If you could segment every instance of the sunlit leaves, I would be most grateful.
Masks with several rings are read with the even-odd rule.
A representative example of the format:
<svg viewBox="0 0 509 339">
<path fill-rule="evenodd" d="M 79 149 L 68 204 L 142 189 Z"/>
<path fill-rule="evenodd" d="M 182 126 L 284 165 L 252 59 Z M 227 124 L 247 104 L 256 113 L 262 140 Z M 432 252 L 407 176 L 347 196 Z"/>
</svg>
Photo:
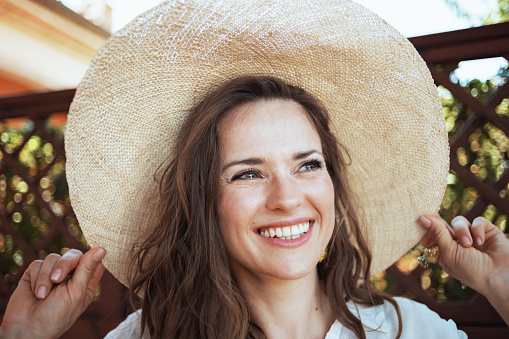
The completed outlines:
<svg viewBox="0 0 509 339">
<path fill-rule="evenodd" d="M 21 241 L 22 247 L 39 248 L 37 252 L 29 253 L 33 259 L 34 253 L 36 257 L 43 259 L 48 253 L 58 252 L 69 246 L 56 222 L 66 226 L 69 233 L 84 244 L 85 242 L 70 206 L 67 184 L 65 178 L 65 161 L 62 155 L 55 152 L 55 144 L 62 148 L 64 125 L 62 121 L 62 115 L 49 117 L 43 131 L 36 130 L 33 122 L 27 119 L 12 119 L 0 123 L 0 145 L 7 154 L 0 156 L 0 211 L 7 222 L 13 233 L 0 233 L 0 271 L 5 280 L 15 286 L 15 281 L 11 281 L 11 276 L 21 273 L 18 268 L 24 269 L 27 263 L 26 254 L 19 247 Z M 17 163 L 15 171 L 12 167 L 12 160 Z M 41 240 L 45 247 L 41 249 Z M 7 157 L 12 157 L 8 163 Z"/>
<path fill-rule="evenodd" d="M 476 123 L 477 128 L 471 132 L 465 142 L 455 149 L 452 157 L 478 180 L 493 187 L 509 167 L 509 139 L 501 129 L 484 120 L 479 120 L 485 122 Z M 407 275 L 412 275 L 414 279 L 418 277 L 421 288 L 429 295 L 441 302 L 448 300 L 468 300 L 477 293 L 465 286 L 460 282 L 450 277 L 437 265 L 424 269 L 417 269 L 417 258 L 422 250 L 422 246 L 418 245 L 398 260 L 396 264 L 399 271 Z M 476 189 L 465 184 L 454 171 L 450 171 L 447 180 L 447 187 L 442 201 L 440 213 L 442 217 L 449 222 L 455 217 L 466 213 L 473 208 L 481 196 L 481 192 Z M 467 120 L 477 113 L 471 107 L 455 98 L 445 86 L 438 86 L 438 93 L 443 106 L 446 129 L 451 140 L 461 130 Z M 484 82 L 474 80 L 467 83 L 460 83 L 452 72 L 451 81 L 463 87 L 465 91 L 485 105 L 491 101 L 495 93 L 506 83 L 509 73 L 506 66 L 497 73 L 494 77 Z M 488 204 L 480 214 L 495 224 L 503 232 L 507 231 L 507 216 L 502 213 L 492 204 Z M 383 272 L 371 278 L 377 288 L 390 291 L 393 279 L 390 274 Z M 509 98 L 505 98 L 495 107 L 495 112 L 505 119 L 509 117 Z M 499 191 L 499 196 L 503 199 L 509 199 L 509 184 Z M 399 291 L 410 297 L 416 297 L 408 291 Z"/>
</svg>

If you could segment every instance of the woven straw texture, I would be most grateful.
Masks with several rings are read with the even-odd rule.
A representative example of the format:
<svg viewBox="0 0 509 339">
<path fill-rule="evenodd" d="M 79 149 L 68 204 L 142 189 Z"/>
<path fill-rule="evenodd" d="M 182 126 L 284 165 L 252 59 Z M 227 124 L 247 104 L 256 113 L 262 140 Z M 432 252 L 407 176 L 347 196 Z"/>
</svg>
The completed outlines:
<svg viewBox="0 0 509 339">
<path fill-rule="evenodd" d="M 309 91 L 324 103 L 332 116 L 333 130 L 353 158 L 348 175 L 366 220 L 364 231 L 373 252 L 373 273 L 382 271 L 418 242 L 424 231 L 415 223 L 418 216 L 437 212 L 445 189 L 448 166 L 448 141 L 437 91 L 425 64 L 408 40 L 372 12 L 349 0 L 262 0 L 183 0 L 165 2 L 138 17 L 111 37 L 98 52 L 78 89 L 69 114 L 66 136 L 67 174 L 72 205 L 89 245 L 104 247 L 108 253 L 103 263 L 122 283 L 126 283 L 126 261 L 134 240 L 142 238 L 153 224 L 155 203 L 158 195 L 154 171 L 170 156 L 178 131 L 190 108 L 214 87 L 240 75 L 273 75 Z"/>
</svg>

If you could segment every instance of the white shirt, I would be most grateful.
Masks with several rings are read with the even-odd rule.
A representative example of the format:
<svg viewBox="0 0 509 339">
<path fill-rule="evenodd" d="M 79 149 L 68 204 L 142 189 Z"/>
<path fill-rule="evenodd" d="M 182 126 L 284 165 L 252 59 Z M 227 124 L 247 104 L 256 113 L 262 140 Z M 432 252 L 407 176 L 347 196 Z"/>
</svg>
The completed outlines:
<svg viewBox="0 0 509 339">
<path fill-rule="evenodd" d="M 395 298 L 400 308 L 403 326 L 401 338 L 405 339 L 422 338 L 436 338 L 459 339 L 467 338 L 466 334 L 462 331 L 458 330 L 455 324 L 451 319 L 447 321 L 441 318 L 434 312 L 424 305 L 408 299 L 402 298 Z M 367 339 L 384 339 L 395 338 L 398 330 L 398 323 L 397 314 L 393 306 L 388 302 L 378 306 L 370 307 L 356 305 L 352 302 L 348 302 L 347 305 L 351 312 L 359 317 L 365 326 Z M 141 311 L 139 310 L 130 315 L 115 329 L 108 333 L 105 339 L 140 339 L 141 315 Z M 356 338 L 352 332 L 336 320 L 331 327 L 324 339 Z M 142 338 L 149 338 L 147 335 Z"/>
</svg>

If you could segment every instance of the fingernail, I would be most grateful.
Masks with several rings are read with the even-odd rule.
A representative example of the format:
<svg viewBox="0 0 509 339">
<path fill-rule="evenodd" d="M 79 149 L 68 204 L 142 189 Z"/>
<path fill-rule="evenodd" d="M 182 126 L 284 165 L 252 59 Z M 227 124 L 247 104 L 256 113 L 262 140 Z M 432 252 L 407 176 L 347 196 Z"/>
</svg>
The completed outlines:
<svg viewBox="0 0 509 339">
<path fill-rule="evenodd" d="M 476 237 L 476 243 L 478 246 L 482 245 L 482 239 L 480 237 Z"/>
<path fill-rule="evenodd" d="M 419 219 L 420 224 L 424 227 L 427 228 L 429 228 L 431 226 L 431 222 L 427 217 L 421 216 Z"/>
<path fill-rule="evenodd" d="M 59 269 L 58 269 L 54 271 L 51 277 L 51 280 L 56 281 L 58 281 L 60 278 L 62 274 L 62 271 Z"/>
<path fill-rule="evenodd" d="M 96 251 L 93 255 L 93 259 L 98 262 L 102 260 L 104 257 L 106 253 L 106 251 L 104 249 L 100 248 L 100 249 Z"/>
<path fill-rule="evenodd" d="M 44 299 L 46 297 L 47 289 L 45 286 L 41 286 L 38 291 L 38 296 L 39 298 Z"/>
<path fill-rule="evenodd" d="M 461 243 L 465 246 L 466 246 L 470 245 L 470 241 L 468 237 L 464 236 L 462 236 L 461 239 Z"/>
</svg>

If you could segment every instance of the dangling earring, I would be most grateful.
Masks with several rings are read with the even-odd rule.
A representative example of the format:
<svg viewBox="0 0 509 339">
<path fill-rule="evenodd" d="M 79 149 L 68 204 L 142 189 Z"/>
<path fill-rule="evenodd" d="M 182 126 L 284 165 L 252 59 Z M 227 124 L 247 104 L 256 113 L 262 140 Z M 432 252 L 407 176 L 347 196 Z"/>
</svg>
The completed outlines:
<svg viewBox="0 0 509 339">
<path fill-rule="evenodd" d="M 325 249 L 320 259 L 319 258 L 319 263 L 320 263 L 324 261 L 328 253 L 328 249 L 326 247 Z"/>
</svg>

